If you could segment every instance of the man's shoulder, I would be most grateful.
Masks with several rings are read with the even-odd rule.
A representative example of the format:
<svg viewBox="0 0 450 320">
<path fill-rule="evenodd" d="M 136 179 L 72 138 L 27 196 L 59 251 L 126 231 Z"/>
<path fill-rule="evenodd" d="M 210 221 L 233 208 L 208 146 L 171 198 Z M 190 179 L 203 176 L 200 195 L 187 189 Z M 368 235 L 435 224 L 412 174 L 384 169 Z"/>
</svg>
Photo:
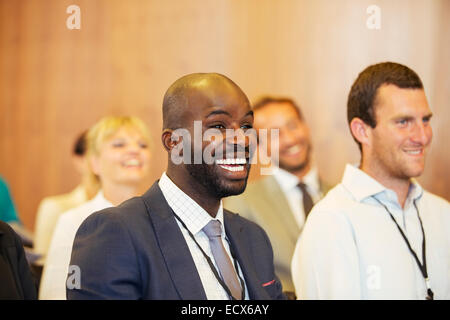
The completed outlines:
<svg viewBox="0 0 450 320">
<path fill-rule="evenodd" d="M 341 184 L 338 184 L 329 191 L 324 198 L 315 204 L 308 217 L 306 225 L 311 224 L 323 226 L 326 225 L 330 226 L 332 225 L 337 226 L 342 224 L 340 223 L 352 224 L 356 212 L 360 211 L 356 210 L 359 204 L 352 196 L 350 192 Z"/>
<path fill-rule="evenodd" d="M 265 176 L 253 181 L 248 184 L 246 189 L 242 195 L 243 197 L 247 197 L 249 198 L 257 196 L 257 197 L 261 197 L 261 194 L 265 194 L 269 192 L 267 191 L 275 186 L 279 186 L 276 180 L 273 176 Z"/>
<path fill-rule="evenodd" d="M 344 210 L 347 208 L 353 207 L 355 205 L 355 201 L 349 192 L 345 188 L 340 182 L 339 184 L 330 189 L 324 197 L 314 206 L 314 210 L 327 211 L 339 211 Z"/>
<path fill-rule="evenodd" d="M 4 235 L 11 236 L 13 233 L 13 229 L 5 222 L 0 220 L 0 235 Z"/>
<path fill-rule="evenodd" d="M 330 190 L 331 190 L 337 185 L 333 184 L 332 184 L 325 180 L 319 177 L 318 182 L 319 180 L 320 190 L 322 192 L 323 196 L 326 196 Z"/>
<path fill-rule="evenodd" d="M 8 223 L 1 221 L 0 222 L 0 244 L 2 247 L 6 247 L 17 246 L 18 241 L 20 241 L 19 237 L 13 229 Z"/>
<path fill-rule="evenodd" d="M 146 237 L 145 235 L 154 231 L 157 224 L 164 223 L 169 214 L 170 209 L 156 182 L 144 195 L 131 198 L 127 200 L 115 207 L 111 207 L 100 210 L 90 215 L 83 221 L 82 229 L 89 233 L 94 232 L 99 233 L 95 230 L 101 226 L 102 232 L 113 232 L 120 230 L 126 232 L 133 238 L 137 238 L 142 239 Z"/>
<path fill-rule="evenodd" d="M 430 192 L 426 190 L 424 190 L 424 196 L 426 200 L 435 203 L 443 207 L 450 208 L 450 204 L 449 201 L 444 198 L 440 196 Z"/>
<path fill-rule="evenodd" d="M 266 175 L 268 176 L 263 176 L 258 179 L 255 180 L 250 183 L 249 184 L 249 190 L 257 190 L 263 188 L 264 188 L 264 186 L 275 184 L 279 184 L 273 175 Z"/>
<path fill-rule="evenodd" d="M 422 200 L 427 210 L 436 214 L 443 214 L 448 216 L 446 217 L 450 217 L 450 203 L 445 199 L 437 195 L 432 193 L 425 190 L 424 191 L 422 199 Z"/>
<path fill-rule="evenodd" d="M 103 239 L 108 238 L 110 242 L 114 241 L 118 245 L 122 245 L 123 239 L 137 239 L 140 241 L 144 239 L 146 234 L 151 233 L 150 220 L 142 197 L 136 197 L 128 200 L 118 206 L 106 208 L 92 213 L 83 220 L 76 233 L 76 237 L 86 238 L 85 237 L 101 238 Z"/>
<path fill-rule="evenodd" d="M 275 191 L 278 186 L 277 182 L 273 176 L 267 176 L 253 181 L 248 184 L 244 192 L 240 195 L 227 198 L 226 201 L 232 202 L 233 200 L 238 199 L 243 200 L 249 202 L 256 201 L 260 201 L 261 198 L 267 195 L 273 195 L 273 191 Z"/>
<path fill-rule="evenodd" d="M 253 221 L 250 220 L 245 217 L 244 217 L 239 214 L 226 209 L 224 209 L 224 218 L 230 222 L 234 226 L 238 226 L 243 227 L 245 228 L 247 232 L 252 232 L 259 233 L 264 232 L 262 233 L 266 234 L 263 228 L 259 225 Z"/>
<path fill-rule="evenodd" d="M 88 219 L 92 217 L 91 220 L 95 219 L 99 219 L 122 220 L 126 222 L 128 221 L 132 222 L 136 217 L 141 216 L 147 214 L 146 207 L 142 196 L 138 196 L 132 198 L 125 201 L 119 205 L 114 207 L 110 207 L 99 210 L 92 214 Z"/>
</svg>

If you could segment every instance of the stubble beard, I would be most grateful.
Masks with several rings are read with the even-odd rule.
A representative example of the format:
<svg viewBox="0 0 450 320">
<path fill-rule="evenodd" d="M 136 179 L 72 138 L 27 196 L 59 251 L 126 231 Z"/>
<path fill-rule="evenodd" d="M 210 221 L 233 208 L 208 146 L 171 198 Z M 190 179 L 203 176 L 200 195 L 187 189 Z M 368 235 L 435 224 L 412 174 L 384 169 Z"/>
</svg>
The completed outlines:
<svg viewBox="0 0 450 320">
<path fill-rule="evenodd" d="M 294 174 L 300 172 L 306 168 L 309 164 L 310 162 L 310 158 L 311 150 L 309 145 L 308 148 L 305 160 L 303 162 L 296 166 L 291 166 L 283 164 L 285 163 L 280 162 L 279 165 L 280 168 L 286 171 Z"/>
<path fill-rule="evenodd" d="M 243 180 L 241 185 L 236 187 L 234 186 L 230 186 L 220 180 L 218 170 L 222 170 L 215 165 L 210 165 L 203 163 L 199 164 L 187 165 L 187 170 L 190 176 L 202 186 L 206 192 L 217 199 L 221 199 L 229 196 L 238 195 L 244 192 L 246 187 L 249 175 Z M 247 164 L 247 172 L 250 173 L 250 164 Z"/>
</svg>

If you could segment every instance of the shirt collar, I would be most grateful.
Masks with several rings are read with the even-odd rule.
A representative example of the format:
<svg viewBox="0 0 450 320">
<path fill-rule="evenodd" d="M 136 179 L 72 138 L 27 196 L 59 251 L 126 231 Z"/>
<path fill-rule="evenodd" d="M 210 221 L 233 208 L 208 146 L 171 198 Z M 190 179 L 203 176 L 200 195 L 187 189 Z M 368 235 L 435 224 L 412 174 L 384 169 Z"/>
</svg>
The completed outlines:
<svg viewBox="0 0 450 320">
<path fill-rule="evenodd" d="M 222 236 L 225 236 L 225 228 L 223 218 L 223 208 L 222 201 L 220 202 L 220 206 L 216 215 L 216 218 L 212 218 L 202 207 L 185 193 L 167 176 L 166 172 L 164 172 L 161 177 L 158 184 L 166 200 L 171 208 L 184 223 L 190 232 L 194 235 L 201 231 L 211 220 L 220 220 L 222 227 Z"/>
<path fill-rule="evenodd" d="M 287 192 L 297 187 L 301 180 L 296 176 L 281 168 L 273 169 L 273 175 L 284 192 Z M 310 188 L 316 192 L 320 191 L 320 186 L 317 167 L 313 166 L 303 178 L 302 181 L 305 184 Z"/>
<path fill-rule="evenodd" d="M 410 203 L 411 202 L 422 197 L 424 191 L 416 179 L 412 178 L 411 181 L 410 187 L 408 193 L 407 201 L 406 205 L 409 205 Z"/>
<path fill-rule="evenodd" d="M 358 202 L 360 202 L 369 197 L 377 195 L 384 192 L 388 198 L 396 198 L 390 200 L 397 201 L 397 197 L 393 190 L 388 189 L 372 177 L 357 167 L 357 165 L 352 165 L 348 164 L 347 163 L 342 181 L 342 185 L 351 193 Z M 415 179 L 411 179 L 411 183 L 407 201 L 411 201 L 420 198 L 423 193 L 423 189 Z"/>
<path fill-rule="evenodd" d="M 303 183 L 304 183 L 310 188 L 317 192 L 321 191 L 320 190 L 320 187 L 318 171 L 317 167 L 313 166 L 303 178 Z"/>
</svg>

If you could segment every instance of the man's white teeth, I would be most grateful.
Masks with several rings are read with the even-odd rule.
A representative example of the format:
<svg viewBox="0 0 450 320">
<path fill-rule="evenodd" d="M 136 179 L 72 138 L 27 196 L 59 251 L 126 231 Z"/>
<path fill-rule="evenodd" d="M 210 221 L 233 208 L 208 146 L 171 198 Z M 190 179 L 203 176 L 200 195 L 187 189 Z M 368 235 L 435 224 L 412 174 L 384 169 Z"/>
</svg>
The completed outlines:
<svg viewBox="0 0 450 320">
<path fill-rule="evenodd" d="M 135 159 L 131 159 L 124 162 L 125 167 L 126 166 L 140 166 L 141 162 L 139 160 Z"/>
<path fill-rule="evenodd" d="M 244 170 L 244 166 L 247 162 L 245 158 L 231 159 L 227 158 L 229 159 L 218 159 L 214 162 L 218 165 L 223 169 L 233 172 L 239 172 Z"/>
<path fill-rule="evenodd" d="M 242 164 L 246 164 L 246 159 L 244 158 L 240 158 L 236 159 L 220 159 L 216 160 L 216 163 L 219 165 L 231 165 Z"/>
<path fill-rule="evenodd" d="M 301 149 L 302 148 L 298 145 L 294 145 L 296 146 L 290 147 L 287 151 L 287 153 L 291 154 L 295 154 L 299 152 Z"/>
<path fill-rule="evenodd" d="M 422 150 L 420 149 L 418 150 L 405 150 L 405 152 L 409 154 L 416 155 L 420 154 Z"/>
<path fill-rule="evenodd" d="M 218 165 L 222 168 L 229 171 L 233 172 L 237 172 L 242 171 L 244 170 L 244 166 L 232 166 Z"/>
</svg>

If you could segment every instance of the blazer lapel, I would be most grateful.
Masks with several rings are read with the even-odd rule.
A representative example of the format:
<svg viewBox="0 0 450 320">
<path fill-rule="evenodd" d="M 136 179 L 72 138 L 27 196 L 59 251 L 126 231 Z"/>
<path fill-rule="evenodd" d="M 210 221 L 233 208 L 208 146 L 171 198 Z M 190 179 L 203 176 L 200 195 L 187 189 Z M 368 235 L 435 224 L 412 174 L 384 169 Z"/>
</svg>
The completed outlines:
<svg viewBox="0 0 450 320">
<path fill-rule="evenodd" d="M 143 195 L 144 202 L 147 208 L 161 252 L 174 285 L 182 300 L 203 300 L 207 299 L 196 267 L 184 237 L 179 228 L 172 211 L 160 189 L 156 181 L 151 188 Z"/>
<path fill-rule="evenodd" d="M 243 273 L 248 291 L 250 300 L 266 300 L 271 298 L 262 287 L 262 282 L 259 280 L 255 270 L 255 264 L 251 259 L 250 261 L 251 254 L 244 238 L 245 236 L 245 227 L 236 221 L 234 214 L 233 214 L 224 209 L 224 222 L 227 236 L 230 241 L 230 244 L 232 252 L 235 256 Z"/>
<path fill-rule="evenodd" d="M 284 229 L 290 236 L 293 243 L 296 243 L 301 230 L 300 229 L 294 215 L 291 210 L 287 199 L 284 193 L 275 178 L 271 176 L 265 179 L 262 185 L 263 189 L 262 195 L 268 195 L 261 198 L 267 199 L 268 205 L 266 210 L 270 210 L 270 214 L 273 215 L 283 223 Z M 299 206 L 301 205 L 299 202 Z"/>
</svg>

